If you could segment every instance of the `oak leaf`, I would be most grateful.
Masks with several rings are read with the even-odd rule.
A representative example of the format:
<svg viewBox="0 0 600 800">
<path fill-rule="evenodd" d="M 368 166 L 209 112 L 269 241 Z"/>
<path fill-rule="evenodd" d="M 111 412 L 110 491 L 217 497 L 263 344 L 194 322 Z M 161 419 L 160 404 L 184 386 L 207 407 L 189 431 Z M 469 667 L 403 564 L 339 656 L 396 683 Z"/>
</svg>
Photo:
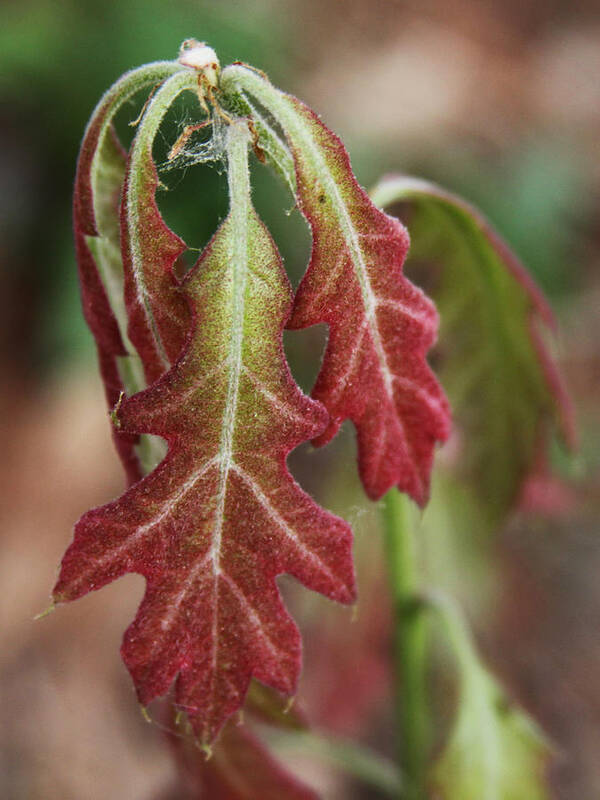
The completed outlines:
<svg viewBox="0 0 600 800">
<path fill-rule="evenodd" d="M 74 541 L 65 555 L 54 594 L 56 602 L 75 599 L 131 571 L 146 577 L 146 592 L 136 618 L 126 633 L 121 651 L 143 705 L 166 692 L 176 678 L 175 702 L 186 712 L 200 741 L 212 742 L 224 721 L 242 705 L 251 676 L 285 693 L 294 693 L 300 669 L 300 636 L 279 595 L 274 577 L 285 572 L 334 600 L 352 602 L 355 590 L 351 550 L 351 531 L 346 523 L 318 507 L 290 476 L 284 460 L 296 445 L 320 434 L 327 422 L 327 413 L 319 403 L 304 396 L 293 381 L 282 351 L 282 330 L 291 310 L 291 292 L 276 246 L 251 205 L 247 160 L 248 133 L 245 125 L 235 124 L 228 129 L 231 211 L 182 285 L 192 313 L 192 331 L 184 352 L 173 368 L 147 389 L 123 400 L 115 415 L 121 430 L 129 434 L 150 433 L 168 442 L 168 455 L 154 470 L 115 501 L 85 514 L 76 526 Z"/>
</svg>

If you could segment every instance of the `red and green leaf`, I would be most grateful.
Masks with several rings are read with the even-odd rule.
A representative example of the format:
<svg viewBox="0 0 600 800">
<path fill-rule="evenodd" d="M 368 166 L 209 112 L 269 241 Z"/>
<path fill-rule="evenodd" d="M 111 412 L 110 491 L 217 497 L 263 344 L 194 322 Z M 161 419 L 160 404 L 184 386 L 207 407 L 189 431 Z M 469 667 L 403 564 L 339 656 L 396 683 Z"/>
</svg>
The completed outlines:
<svg viewBox="0 0 600 800">
<path fill-rule="evenodd" d="M 437 368 L 451 402 L 457 431 L 457 474 L 472 486 L 492 520 L 500 519 L 515 502 L 525 479 L 537 463 L 542 440 L 547 438 L 553 424 L 558 425 L 568 443 L 574 440 L 571 404 L 545 339 L 548 331 L 553 329 L 552 313 L 526 270 L 478 211 L 458 197 L 428 182 L 404 176 L 389 176 L 371 192 L 376 203 L 399 209 L 410 229 L 412 245 L 407 265 L 415 279 L 426 284 L 442 316 Z"/>
<path fill-rule="evenodd" d="M 121 239 L 125 276 L 125 299 L 129 321 L 128 335 L 141 358 L 148 386 L 161 376 L 175 361 L 181 352 L 188 333 L 190 320 L 189 309 L 173 269 L 177 260 L 186 249 L 186 245 L 165 223 L 157 206 L 156 193 L 159 184 L 157 171 L 152 154 L 153 143 L 160 125 L 169 107 L 181 92 L 197 90 L 197 77 L 192 70 L 183 70 L 170 77 L 155 93 L 148 104 L 131 147 L 124 186 L 121 213 Z"/>
<path fill-rule="evenodd" d="M 298 203 L 312 230 L 313 248 L 309 268 L 298 290 L 289 327 L 300 328 L 324 322 L 329 325 L 329 338 L 322 367 L 312 394 L 329 410 L 330 420 L 327 429 L 313 441 L 318 445 L 329 442 L 345 419 L 350 418 L 357 428 L 360 474 L 368 496 L 376 500 L 395 484 L 422 505 L 427 501 L 435 441 L 445 441 L 449 432 L 449 408 L 442 391 L 425 358 L 436 337 L 437 315 L 432 302 L 404 277 L 402 269 L 409 244 L 408 235 L 400 222 L 378 210 L 355 180 L 347 154 L 340 140 L 300 101 L 276 89 L 248 69 L 235 65 L 223 71 L 222 84 L 226 90 L 250 92 L 275 118 L 284 130 L 295 164 Z"/>
<path fill-rule="evenodd" d="M 292 479 L 285 464 L 287 454 L 301 442 L 319 435 L 327 423 L 327 413 L 319 403 L 304 396 L 292 379 L 282 351 L 282 330 L 291 310 L 291 293 L 276 247 L 251 205 L 246 151 L 248 136 L 245 126 L 231 125 L 228 134 L 231 210 L 182 287 L 192 313 L 192 330 L 186 348 L 174 367 L 147 389 L 123 401 L 115 415 L 122 431 L 130 434 L 151 433 L 168 441 L 168 454 L 158 467 L 114 502 L 85 514 L 76 526 L 74 541 L 65 555 L 54 595 L 57 603 L 77 598 L 131 571 L 146 577 L 146 592 L 136 618 L 125 634 L 122 653 L 143 704 L 165 693 L 176 679 L 175 702 L 186 712 L 199 738 L 208 744 L 226 719 L 242 705 L 251 676 L 285 693 L 294 693 L 300 667 L 300 635 L 283 605 L 274 579 L 284 571 L 336 601 L 350 602 L 355 598 L 350 529 L 345 523 L 317 506 Z"/>
<path fill-rule="evenodd" d="M 119 249 L 119 225 L 118 206 L 125 173 L 125 155 L 112 126 L 112 121 L 123 105 L 139 91 L 153 85 L 181 68 L 171 61 L 148 65 L 123 76 L 101 99 L 90 120 L 81 145 L 76 175 L 73 208 L 75 241 L 84 316 L 95 339 L 108 405 L 112 409 L 123 390 L 132 392 L 140 388 L 134 377 L 135 365 L 128 363 L 134 356 L 126 334 L 126 317 L 123 298 L 123 267 Z M 112 434 L 130 482 L 137 480 L 141 474 L 139 461 L 134 448 L 138 437 L 115 430 Z"/>
</svg>

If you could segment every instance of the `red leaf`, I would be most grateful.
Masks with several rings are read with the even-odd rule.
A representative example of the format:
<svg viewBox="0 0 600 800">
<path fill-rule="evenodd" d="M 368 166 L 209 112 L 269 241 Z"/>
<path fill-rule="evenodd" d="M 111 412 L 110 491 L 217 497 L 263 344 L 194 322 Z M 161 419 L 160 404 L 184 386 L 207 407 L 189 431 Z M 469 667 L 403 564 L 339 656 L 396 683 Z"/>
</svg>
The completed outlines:
<svg viewBox="0 0 600 800">
<path fill-rule="evenodd" d="M 76 526 L 74 541 L 65 555 L 55 593 L 56 602 L 75 599 L 131 571 L 146 577 L 147 589 L 136 619 L 125 634 L 122 653 L 144 705 L 165 692 L 177 677 L 175 697 L 204 743 L 212 740 L 227 717 L 241 707 L 251 676 L 285 693 L 294 693 L 300 667 L 300 637 L 281 600 L 274 578 L 287 571 L 309 587 L 343 603 L 355 598 L 350 529 L 345 523 L 322 509 L 292 480 L 284 459 L 297 444 L 321 433 L 328 417 L 321 405 L 303 395 L 293 381 L 283 355 L 281 337 L 291 306 L 291 293 L 276 247 L 251 205 L 246 161 L 247 131 L 232 125 L 228 132 L 232 207 L 229 215 L 182 286 L 193 315 L 192 334 L 182 357 L 170 371 L 146 390 L 124 401 L 117 414 L 123 432 L 148 433 L 166 438 L 170 451 L 158 467 L 114 502 L 85 514 Z M 238 165 L 243 153 L 245 169 Z"/>
<path fill-rule="evenodd" d="M 118 367 L 118 359 L 127 355 L 116 319 L 111 308 L 97 264 L 89 245 L 89 237 L 100 237 L 96 227 L 91 185 L 92 160 L 97 154 L 98 140 L 106 114 L 107 109 L 101 109 L 86 132 L 82 145 L 76 175 L 74 201 L 74 232 L 83 314 L 95 339 L 108 407 L 113 408 L 124 388 Z M 114 134 L 105 137 L 101 153 L 104 161 L 112 164 L 113 168 L 103 188 L 109 204 L 113 204 L 116 210 L 120 185 L 125 168 L 124 156 Z M 133 483 L 141 477 L 140 465 L 133 449 L 138 437 L 129 435 L 113 429 L 114 443 L 124 466 L 129 483 Z"/>
<path fill-rule="evenodd" d="M 208 761 L 190 742 L 178 736 L 172 736 L 171 741 L 182 776 L 190 791 L 190 796 L 215 800 L 317 800 L 317 794 L 289 773 L 274 759 L 256 736 L 245 726 L 228 723 L 211 757 Z"/>
<path fill-rule="evenodd" d="M 331 331 L 323 363 L 312 396 L 325 404 L 331 415 L 329 427 L 314 443 L 325 444 L 348 417 L 357 427 L 360 475 L 368 495 L 376 500 L 395 484 L 423 506 L 427 500 L 435 440 L 446 440 L 449 430 L 449 408 L 442 391 L 424 357 L 435 340 L 438 320 L 435 308 L 429 299 L 403 276 L 402 269 L 410 241 L 402 224 L 377 209 L 354 178 L 347 153 L 339 139 L 305 106 L 295 99 L 294 106 L 302 120 L 302 139 L 288 132 L 296 167 L 298 192 L 302 211 L 313 230 L 313 250 L 309 268 L 297 292 L 294 311 L 289 327 L 300 328 L 326 321 Z"/>
<path fill-rule="evenodd" d="M 185 242 L 168 228 L 159 211 L 155 197 L 159 181 L 152 154 L 153 143 L 164 114 L 177 95 L 186 90 L 197 88 L 197 79 L 192 71 L 186 69 L 166 80 L 149 103 L 131 148 L 123 192 L 121 212 L 121 240 L 125 278 L 125 297 L 129 322 L 129 336 L 142 360 L 147 383 L 151 384 L 167 370 L 180 354 L 189 329 L 190 318 L 188 307 L 172 268 L 186 248 Z"/>
<path fill-rule="evenodd" d="M 152 85 L 179 68 L 171 62 L 164 62 L 150 65 L 126 74 L 101 99 L 90 120 L 81 145 L 75 182 L 73 214 L 76 251 L 83 311 L 87 323 L 95 339 L 108 405 L 113 408 L 125 387 L 119 369 L 119 359 L 128 356 L 115 310 L 123 302 L 119 296 L 119 288 L 122 281 L 122 265 L 117 254 L 119 245 L 118 204 L 125 171 L 125 154 L 110 123 L 117 112 L 138 90 Z M 142 475 L 134 447 L 138 437 L 114 430 L 113 437 L 130 483 L 134 482 Z M 106 290 L 108 285 L 116 287 L 110 299 Z"/>
</svg>

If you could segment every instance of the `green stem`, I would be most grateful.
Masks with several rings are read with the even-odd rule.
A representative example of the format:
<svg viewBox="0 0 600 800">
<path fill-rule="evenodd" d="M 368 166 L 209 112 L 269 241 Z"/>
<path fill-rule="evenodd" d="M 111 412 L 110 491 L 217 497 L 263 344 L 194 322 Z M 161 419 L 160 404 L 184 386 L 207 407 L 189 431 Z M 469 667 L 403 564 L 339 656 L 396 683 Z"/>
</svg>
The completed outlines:
<svg viewBox="0 0 600 800">
<path fill-rule="evenodd" d="M 424 774 L 429 745 L 429 726 L 426 684 L 426 616 L 419 600 L 420 585 L 415 541 L 411 529 L 408 499 L 394 488 L 388 492 L 384 500 L 385 537 L 386 549 L 395 616 L 394 625 L 394 647 L 396 710 L 399 739 L 399 763 L 406 781 L 406 788 L 402 795 L 403 800 L 421 800 L 425 797 Z"/>
</svg>

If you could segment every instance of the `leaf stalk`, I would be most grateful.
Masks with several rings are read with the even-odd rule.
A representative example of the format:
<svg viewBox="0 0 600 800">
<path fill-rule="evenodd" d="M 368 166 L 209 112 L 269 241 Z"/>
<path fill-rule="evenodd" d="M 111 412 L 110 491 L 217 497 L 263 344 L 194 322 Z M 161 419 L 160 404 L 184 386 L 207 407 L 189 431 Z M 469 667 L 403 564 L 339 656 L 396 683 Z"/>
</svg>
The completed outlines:
<svg viewBox="0 0 600 800">
<path fill-rule="evenodd" d="M 394 613 L 394 659 L 396 716 L 399 738 L 399 764 L 405 778 L 405 785 L 401 796 L 402 800 L 425 800 L 424 780 L 430 737 L 426 681 L 426 652 L 427 620 L 426 607 L 421 601 L 417 549 L 412 530 L 408 498 L 396 489 L 392 489 L 386 495 L 383 502 L 383 514 L 385 525 L 385 543 Z"/>
</svg>

